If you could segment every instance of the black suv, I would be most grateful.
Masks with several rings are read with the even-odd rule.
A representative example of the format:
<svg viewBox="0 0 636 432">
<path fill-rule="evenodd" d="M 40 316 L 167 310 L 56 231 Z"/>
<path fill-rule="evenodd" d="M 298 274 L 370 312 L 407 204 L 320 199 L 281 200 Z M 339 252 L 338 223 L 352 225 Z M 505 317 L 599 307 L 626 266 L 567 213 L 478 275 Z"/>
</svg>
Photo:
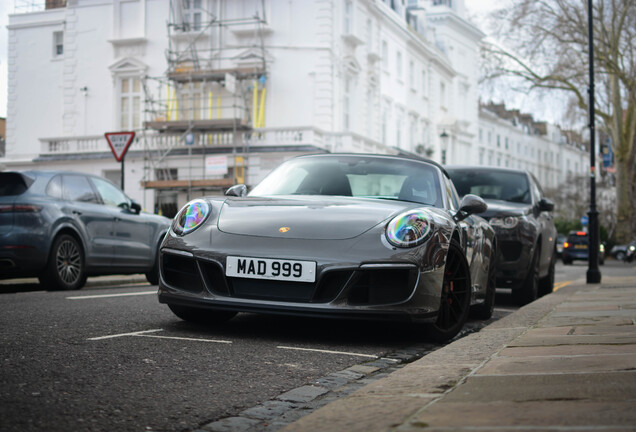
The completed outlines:
<svg viewBox="0 0 636 432">
<path fill-rule="evenodd" d="M 563 247 L 562 258 L 564 265 L 572 264 L 573 261 L 577 260 L 588 261 L 589 257 L 588 247 L 589 241 L 588 233 L 584 231 L 571 231 L 568 235 Z M 604 244 L 600 244 L 598 258 L 600 266 L 604 264 L 605 252 Z"/>
<path fill-rule="evenodd" d="M 554 203 L 544 197 L 539 183 L 531 173 L 519 170 L 485 167 L 449 166 L 447 168 L 459 195 L 474 194 L 483 198 L 488 203 L 488 211 L 479 215 L 489 220 L 496 232 L 498 245 L 497 280 L 497 287 L 511 288 L 514 301 L 519 304 L 526 304 L 553 290 L 555 267 L 557 257 L 556 250 L 557 233 L 551 212 L 554 207 Z"/>
</svg>

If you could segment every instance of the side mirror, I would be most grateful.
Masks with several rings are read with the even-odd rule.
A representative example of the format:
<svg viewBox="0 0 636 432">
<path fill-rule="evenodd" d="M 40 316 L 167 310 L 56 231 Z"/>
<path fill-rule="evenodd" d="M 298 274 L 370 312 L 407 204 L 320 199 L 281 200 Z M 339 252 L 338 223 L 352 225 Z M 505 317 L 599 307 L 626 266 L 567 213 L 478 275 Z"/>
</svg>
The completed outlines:
<svg viewBox="0 0 636 432">
<path fill-rule="evenodd" d="M 488 207 L 487 203 L 480 197 L 472 194 L 468 194 L 463 197 L 460 204 L 460 207 L 457 213 L 454 217 L 458 222 L 473 214 L 482 213 L 486 211 Z"/>
<path fill-rule="evenodd" d="M 137 202 L 133 200 L 132 199 L 130 207 L 133 213 L 138 214 L 141 212 L 141 205 Z"/>
<path fill-rule="evenodd" d="M 538 206 L 540 211 L 552 211 L 554 208 L 554 203 L 550 200 L 546 198 L 542 198 L 539 202 Z"/>
<path fill-rule="evenodd" d="M 226 196 L 245 197 L 247 193 L 247 187 L 243 184 L 239 184 L 231 187 L 227 190 L 225 194 Z"/>
</svg>

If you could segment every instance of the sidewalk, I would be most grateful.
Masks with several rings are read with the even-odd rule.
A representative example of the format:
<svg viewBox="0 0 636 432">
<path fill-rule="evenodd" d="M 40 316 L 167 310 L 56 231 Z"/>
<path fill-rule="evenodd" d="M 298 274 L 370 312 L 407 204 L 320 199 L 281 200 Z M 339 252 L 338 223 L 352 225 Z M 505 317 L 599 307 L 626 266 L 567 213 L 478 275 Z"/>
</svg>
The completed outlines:
<svg viewBox="0 0 636 432">
<path fill-rule="evenodd" d="M 636 280 L 632 278 L 615 278 L 605 277 L 601 285 L 588 285 L 581 281 L 563 288 L 524 307 L 478 332 L 458 340 L 387 376 L 364 387 L 347 397 L 336 401 L 287 426 L 286 432 L 337 431 L 636 431 Z"/>
</svg>

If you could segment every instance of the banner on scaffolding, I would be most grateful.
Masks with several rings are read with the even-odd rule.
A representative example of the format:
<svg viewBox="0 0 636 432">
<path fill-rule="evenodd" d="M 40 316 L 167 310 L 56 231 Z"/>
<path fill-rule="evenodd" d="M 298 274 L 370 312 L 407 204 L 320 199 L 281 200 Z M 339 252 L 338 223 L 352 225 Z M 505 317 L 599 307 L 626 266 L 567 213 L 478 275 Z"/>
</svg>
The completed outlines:
<svg viewBox="0 0 636 432">
<path fill-rule="evenodd" d="M 206 175 L 225 175 L 228 171 L 227 160 L 227 156 L 206 156 L 205 161 L 205 171 Z"/>
<path fill-rule="evenodd" d="M 105 137 L 117 161 L 121 162 L 132 142 L 135 136 L 135 132 L 113 132 L 109 133 L 105 133 Z"/>
</svg>

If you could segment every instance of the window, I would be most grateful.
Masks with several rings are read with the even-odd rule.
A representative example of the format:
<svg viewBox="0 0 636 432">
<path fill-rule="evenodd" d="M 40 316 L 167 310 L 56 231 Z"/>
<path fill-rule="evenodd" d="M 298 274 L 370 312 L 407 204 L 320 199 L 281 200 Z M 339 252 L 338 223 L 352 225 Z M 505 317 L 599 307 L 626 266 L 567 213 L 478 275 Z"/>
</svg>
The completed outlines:
<svg viewBox="0 0 636 432">
<path fill-rule="evenodd" d="M 202 82 L 192 82 L 187 84 L 181 89 L 179 91 L 179 120 L 200 120 L 202 117 L 203 97 Z"/>
<path fill-rule="evenodd" d="M 396 54 L 396 71 L 397 77 L 400 81 L 402 78 L 402 55 L 401 51 L 398 50 Z"/>
<path fill-rule="evenodd" d="M 121 78 L 120 97 L 120 130 L 133 130 L 141 128 L 141 105 L 142 95 L 140 78 L 136 77 Z"/>
<path fill-rule="evenodd" d="M 497 145 L 498 149 L 499 148 L 501 143 L 501 139 L 500 135 L 497 135 L 497 141 L 496 139 Z"/>
<path fill-rule="evenodd" d="M 509 141 L 507 136 L 505 139 L 505 149 L 508 150 L 509 148 Z"/>
<path fill-rule="evenodd" d="M 197 31 L 201 30 L 202 26 L 202 12 L 201 8 L 202 4 L 202 0 L 182 0 L 182 9 L 183 27 L 183 31 Z"/>
<path fill-rule="evenodd" d="M 351 117 L 350 119 L 351 111 L 351 107 L 352 77 L 346 76 L 344 80 L 343 103 L 343 126 L 344 130 L 349 131 L 351 128 Z"/>
<path fill-rule="evenodd" d="M 75 201 L 93 203 L 98 203 L 98 199 L 86 177 L 79 175 L 63 175 L 63 194 L 64 198 L 71 201 Z"/>
<path fill-rule="evenodd" d="M 343 27 L 343 34 L 349 34 L 353 33 L 352 30 L 352 22 L 353 8 L 351 0 L 344 1 Z"/>
<path fill-rule="evenodd" d="M 445 108 L 446 106 L 446 87 L 444 83 L 440 83 L 440 106 L 441 108 Z"/>
<path fill-rule="evenodd" d="M 53 57 L 60 57 L 63 55 L 64 49 L 64 36 L 63 31 L 57 31 L 53 33 Z"/>
<path fill-rule="evenodd" d="M 389 66 L 388 49 L 388 45 L 387 41 L 383 40 L 382 43 L 382 65 L 384 70 L 388 72 Z"/>
<path fill-rule="evenodd" d="M 125 194 L 118 189 L 110 183 L 104 180 L 97 178 L 93 178 L 92 180 L 100 195 L 105 205 L 115 207 L 130 205 L 129 201 Z"/>
<path fill-rule="evenodd" d="M 427 96 L 428 95 L 427 88 L 427 75 L 425 70 L 423 69 L 421 74 L 422 84 L 422 94 L 423 96 Z"/>
<path fill-rule="evenodd" d="M 481 143 L 483 139 L 483 129 L 479 128 L 479 142 Z"/>
</svg>

